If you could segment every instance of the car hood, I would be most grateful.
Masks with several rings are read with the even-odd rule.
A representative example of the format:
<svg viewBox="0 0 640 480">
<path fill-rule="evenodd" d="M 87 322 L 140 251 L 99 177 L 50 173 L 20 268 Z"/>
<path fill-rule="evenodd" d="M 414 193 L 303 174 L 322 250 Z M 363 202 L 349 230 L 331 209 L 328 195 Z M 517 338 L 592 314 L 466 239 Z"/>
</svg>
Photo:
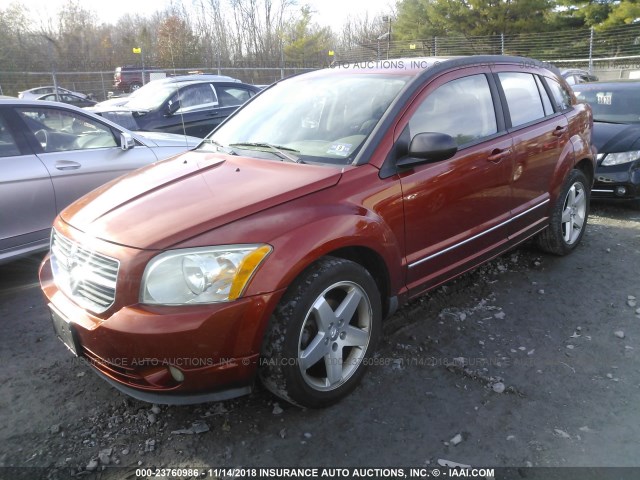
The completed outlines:
<svg viewBox="0 0 640 480">
<path fill-rule="evenodd" d="M 592 141 L 594 145 L 597 149 L 598 153 L 612 153 L 636 150 L 640 150 L 640 125 L 620 124 L 616 124 L 600 122 L 594 122 Z"/>
<path fill-rule="evenodd" d="M 203 141 L 201 138 L 183 135 L 159 132 L 151 132 L 135 131 L 135 135 L 139 136 L 144 142 L 150 146 L 165 147 L 176 147 L 187 146 L 191 148 L 196 146 Z"/>
<path fill-rule="evenodd" d="M 199 152 L 189 152 L 135 171 L 95 190 L 62 211 L 61 217 L 66 223 L 96 238 L 126 246 L 142 249 L 165 249 L 208 231 L 260 211 L 331 186 L 338 182 L 342 172 L 331 167 L 313 166 Z"/>
</svg>

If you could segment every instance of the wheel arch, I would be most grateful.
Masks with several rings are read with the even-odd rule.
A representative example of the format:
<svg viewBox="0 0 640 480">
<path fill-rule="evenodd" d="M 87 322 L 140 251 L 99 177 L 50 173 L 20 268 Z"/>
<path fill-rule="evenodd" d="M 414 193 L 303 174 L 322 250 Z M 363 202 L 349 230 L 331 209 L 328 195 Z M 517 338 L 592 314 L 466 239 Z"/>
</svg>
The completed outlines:
<svg viewBox="0 0 640 480">
<path fill-rule="evenodd" d="M 586 176 L 590 183 L 589 186 L 590 188 L 593 184 L 595 175 L 595 170 L 593 164 L 591 160 L 587 158 L 583 158 L 576 163 L 575 167 L 583 172 Z"/>
<path fill-rule="evenodd" d="M 391 290 L 391 282 L 388 268 L 384 260 L 376 251 L 364 246 L 350 246 L 338 249 L 328 253 L 324 256 L 332 256 L 352 261 L 358 264 L 370 273 L 379 290 L 382 304 L 383 318 L 385 318 L 396 309 L 392 299 Z"/>
</svg>

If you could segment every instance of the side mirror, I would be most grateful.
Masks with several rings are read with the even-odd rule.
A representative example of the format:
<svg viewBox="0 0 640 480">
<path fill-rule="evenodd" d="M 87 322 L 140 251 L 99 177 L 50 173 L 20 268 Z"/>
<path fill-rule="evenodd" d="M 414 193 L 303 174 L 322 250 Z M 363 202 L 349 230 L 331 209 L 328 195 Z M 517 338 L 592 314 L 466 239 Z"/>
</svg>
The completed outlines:
<svg viewBox="0 0 640 480">
<path fill-rule="evenodd" d="M 123 151 L 126 151 L 135 147 L 135 140 L 132 135 L 126 132 L 121 132 L 120 141 L 120 146 Z"/>
<path fill-rule="evenodd" d="M 429 132 L 416 134 L 410 142 L 408 156 L 397 161 L 397 167 L 409 168 L 417 165 L 445 160 L 454 156 L 457 151 L 457 145 L 454 139 L 449 135 L 441 133 Z"/>
<path fill-rule="evenodd" d="M 179 100 L 175 100 L 177 101 L 169 101 L 169 102 L 165 110 L 166 114 L 166 116 L 170 116 L 174 114 L 180 109 L 181 105 Z"/>
</svg>

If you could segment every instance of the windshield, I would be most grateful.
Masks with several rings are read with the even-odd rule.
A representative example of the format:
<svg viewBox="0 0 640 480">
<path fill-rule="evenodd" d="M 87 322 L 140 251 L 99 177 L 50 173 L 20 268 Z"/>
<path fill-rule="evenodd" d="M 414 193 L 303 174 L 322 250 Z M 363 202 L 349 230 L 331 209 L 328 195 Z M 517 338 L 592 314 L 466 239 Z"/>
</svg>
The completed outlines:
<svg viewBox="0 0 640 480">
<path fill-rule="evenodd" d="M 384 113 L 410 77 L 385 74 L 343 73 L 339 75 L 307 75 L 289 79 L 268 89 L 208 137 L 200 149 L 212 151 L 222 151 L 233 154 L 286 161 L 315 162 L 345 165 L 350 164 L 364 141 L 374 128 Z"/>
<path fill-rule="evenodd" d="M 161 106 L 173 92 L 177 90 L 176 85 L 168 84 L 156 85 L 158 84 L 149 83 L 139 89 L 131 95 L 126 103 L 127 108 L 138 111 L 148 111 L 153 110 Z"/>
<path fill-rule="evenodd" d="M 640 91 L 625 84 L 616 85 L 610 84 L 597 85 L 593 84 L 586 88 L 574 87 L 575 94 L 579 101 L 587 103 L 591 105 L 595 121 L 613 123 L 640 124 Z"/>
</svg>

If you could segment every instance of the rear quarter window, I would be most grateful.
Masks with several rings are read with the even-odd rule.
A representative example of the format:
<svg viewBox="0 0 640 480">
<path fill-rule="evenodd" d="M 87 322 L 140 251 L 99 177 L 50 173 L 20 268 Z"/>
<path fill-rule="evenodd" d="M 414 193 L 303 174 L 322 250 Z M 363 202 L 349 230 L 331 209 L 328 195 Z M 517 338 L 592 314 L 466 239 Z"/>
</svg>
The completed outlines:
<svg viewBox="0 0 640 480">
<path fill-rule="evenodd" d="M 557 111 L 564 111 L 570 108 L 572 104 L 571 100 L 571 96 L 560 83 L 557 82 L 557 81 L 547 77 L 546 80 L 552 95 L 552 100 L 554 103 Z"/>
</svg>

